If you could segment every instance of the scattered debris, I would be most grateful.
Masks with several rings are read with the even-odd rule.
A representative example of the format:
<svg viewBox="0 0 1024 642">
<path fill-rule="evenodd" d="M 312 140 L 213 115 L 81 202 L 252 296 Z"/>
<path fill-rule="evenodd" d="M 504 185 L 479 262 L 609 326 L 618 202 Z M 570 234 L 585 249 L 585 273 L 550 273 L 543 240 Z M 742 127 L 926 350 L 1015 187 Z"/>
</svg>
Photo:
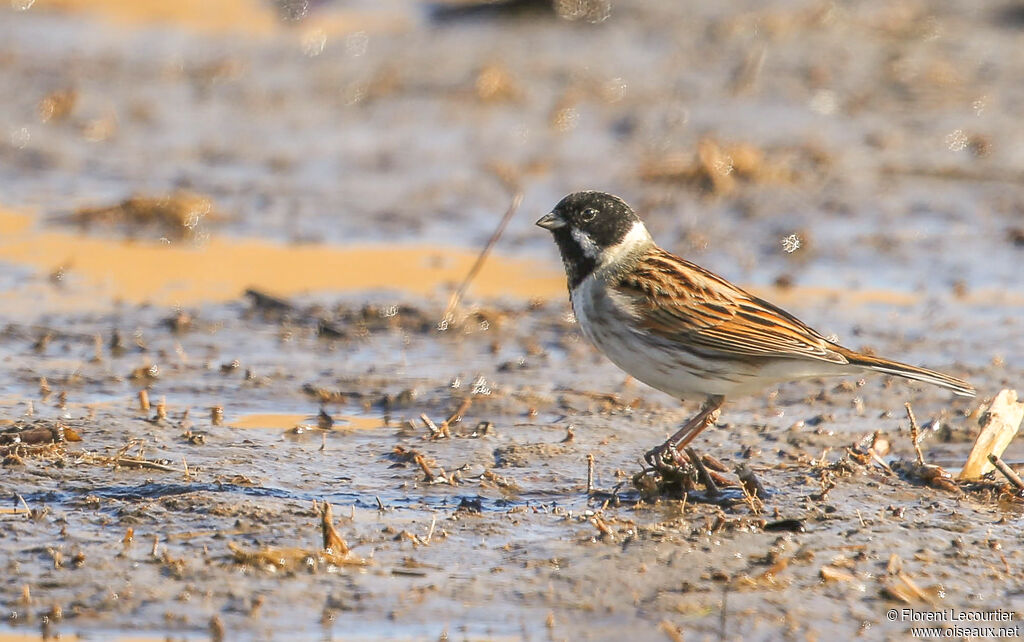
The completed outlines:
<svg viewBox="0 0 1024 642">
<path fill-rule="evenodd" d="M 12 426 L 0 431 L 0 447 L 13 447 L 19 445 L 28 445 L 33 446 L 58 443 L 83 441 L 80 435 L 72 428 L 59 421 L 54 422 L 43 420 L 29 422 L 18 422 Z"/>
<path fill-rule="evenodd" d="M 989 462 L 1016 488 L 1018 493 L 1024 492 L 1024 482 L 1016 472 L 1011 468 L 997 455 L 993 453 L 988 456 Z"/>
<path fill-rule="evenodd" d="M 854 581 L 858 578 L 854 574 L 844 569 L 829 565 L 821 566 L 820 572 L 821 578 L 827 582 L 847 582 Z"/>
<path fill-rule="evenodd" d="M 38 105 L 38 110 L 40 121 L 44 123 L 53 122 L 59 122 L 65 120 L 70 116 L 76 105 L 78 97 L 77 91 L 73 88 L 69 88 L 52 92 L 43 98 Z"/>
<path fill-rule="evenodd" d="M 975 480 L 993 470 L 994 465 L 989 458 L 990 455 L 1001 456 L 1018 431 L 1024 416 L 1024 402 L 1018 401 L 1016 390 L 1003 389 L 996 395 L 988 406 L 981 413 L 978 421 L 981 431 L 958 477 L 961 480 Z"/>
<path fill-rule="evenodd" d="M 767 496 L 767 492 L 753 471 L 748 465 L 741 463 L 736 466 L 735 472 L 741 483 L 745 493 L 753 497 L 763 501 Z"/>
<path fill-rule="evenodd" d="M 84 228 L 95 226 L 117 227 L 133 235 L 149 230 L 171 240 L 194 239 L 204 224 L 223 222 L 228 218 L 215 210 L 210 198 L 189 192 L 176 192 L 170 195 L 161 197 L 133 196 L 113 206 L 81 208 L 63 220 Z"/>
<path fill-rule="evenodd" d="M 766 523 L 762 529 L 767 532 L 787 532 L 802 533 L 807 531 L 802 520 L 796 519 L 782 519 Z"/>
<path fill-rule="evenodd" d="M 928 464 L 925 461 L 918 442 L 920 429 L 910 404 L 906 402 L 905 407 L 910 424 L 911 441 L 915 452 L 915 461 L 899 459 L 890 463 L 891 469 L 909 481 L 923 484 L 958 495 L 963 495 L 963 491 L 956 483 L 952 475 L 940 466 Z"/>
<path fill-rule="evenodd" d="M 825 172 L 831 161 L 826 153 L 809 145 L 783 149 L 777 149 L 767 152 L 751 144 L 722 144 L 712 138 L 705 138 L 698 142 L 696 156 L 676 154 L 649 161 L 640 166 L 639 175 L 643 180 L 680 182 L 693 186 L 701 191 L 721 196 L 734 192 L 740 183 L 767 183 L 789 185 L 797 182 L 804 176 L 811 173 L 819 174 Z"/>
<path fill-rule="evenodd" d="M 935 590 L 921 588 L 906 572 L 898 571 L 893 578 L 881 578 L 882 584 L 882 594 L 886 597 L 908 604 L 926 604 L 932 607 L 938 607 L 938 602 Z"/>
<path fill-rule="evenodd" d="M 313 505 L 320 517 L 323 544 L 323 548 L 316 551 L 300 548 L 279 548 L 267 547 L 254 551 L 248 551 L 233 542 L 228 542 L 227 546 L 232 553 L 234 562 L 238 564 L 273 570 L 296 571 L 302 568 L 308 568 L 315 571 L 323 567 L 334 566 L 366 566 L 368 561 L 353 554 L 344 540 L 333 525 L 333 513 L 329 503 L 325 502 L 322 506 Z"/>
<path fill-rule="evenodd" d="M 485 103 L 501 103 L 505 102 L 512 103 L 521 101 L 524 94 L 523 89 L 506 67 L 495 63 L 486 65 L 480 69 L 475 78 L 475 91 L 478 98 Z"/>
</svg>

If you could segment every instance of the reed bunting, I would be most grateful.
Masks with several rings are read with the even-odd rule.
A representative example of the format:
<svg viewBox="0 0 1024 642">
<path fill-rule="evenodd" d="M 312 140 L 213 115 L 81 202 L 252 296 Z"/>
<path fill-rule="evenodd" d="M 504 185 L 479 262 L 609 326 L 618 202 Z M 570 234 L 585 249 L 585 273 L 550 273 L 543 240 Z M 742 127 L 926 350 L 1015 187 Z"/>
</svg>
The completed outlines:
<svg viewBox="0 0 1024 642">
<path fill-rule="evenodd" d="M 678 459 L 677 453 L 716 420 L 726 398 L 751 393 L 782 382 L 806 378 L 879 372 L 946 387 L 958 395 L 974 396 L 976 390 L 965 381 L 938 372 L 860 353 L 833 343 L 789 313 L 706 270 L 658 247 L 637 215 L 621 198 L 601 192 L 585 191 L 568 195 L 535 224 L 552 232 L 566 271 L 572 307 L 584 335 L 620 368 L 642 382 L 680 399 L 700 394 L 706 401 L 700 413 L 660 446 L 645 454 L 651 466 Z"/>
</svg>

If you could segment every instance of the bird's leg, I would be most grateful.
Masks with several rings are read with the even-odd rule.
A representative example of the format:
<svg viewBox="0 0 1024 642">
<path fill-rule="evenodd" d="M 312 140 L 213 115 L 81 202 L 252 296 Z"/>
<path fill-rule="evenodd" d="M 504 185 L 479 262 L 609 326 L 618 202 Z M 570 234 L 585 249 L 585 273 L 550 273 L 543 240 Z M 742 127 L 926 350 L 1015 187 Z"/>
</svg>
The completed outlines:
<svg viewBox="0 0 1024 642">
<path fill-rule="evenodd" d="M 645 459 L 653 468 L 658 468 L 658 464 L 662 462 L 665 454 L 670 452 L 673 460 L 682 466 L 685 461 L 679 453 L 679 450 L 683 449 L 706 428 L 716 422 L 720 414 L 720 410 L 724 402 L 724 397 L 717 395 L 708 397 L 699 414 L 690 420 L 680 429 L 661 445 L 645 453 Z"/>
</svg>

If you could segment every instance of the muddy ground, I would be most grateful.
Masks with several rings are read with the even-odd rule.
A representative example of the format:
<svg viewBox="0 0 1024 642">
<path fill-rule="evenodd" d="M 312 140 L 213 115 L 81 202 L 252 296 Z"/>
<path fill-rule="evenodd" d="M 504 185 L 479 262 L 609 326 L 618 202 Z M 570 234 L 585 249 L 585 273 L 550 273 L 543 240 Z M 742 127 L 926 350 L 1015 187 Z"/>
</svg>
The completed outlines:
<svg viewBox="0 0 1024 642">
<path fill-rule="evenodd" d="M 483 8 L 398 1 L 267 5 L 226 0 L 210 8 L 141 3 L 16 1 L 0 10 L 0 362 L 0 430 L 35 429 L 21 446 L 0 437 L 0 600 L 3 642 L 50 636 L 113 639 L 908 639 L 912 624 L 899 610 L 1004 613 L 1008 620 L 983 624 L 1019 628 L 1024 612 L 1023 504 L 1005 481 L 942 490 L 902 471 L 913 456 L 903 404 L 909 401 L 924 428 L 924 459 L 956 474 L 978 432 L 979 410 L 999 389 L 1024 383 L 1019 266 L 1024 249 L 1022 8 L 904 2 L 730 4 L 632 2 L 560 4 L 519 3 Z M 767 490 L 759 502 L 726 485 L 715 495 L 700 486 L 685 499 L 637 490 L 641 456 L 698 409 L 631 381 L 584 342 L 572 321 L 553 243 L 531 223 L 567 191 L 586 187 L 618 192 L 640 208 L 661 244 L 758 291 L 849 345 L 967 377 L 979 390 L 978 400 L 882 377 L 799 383 L 729 402 L 720 422 L 695 444 L 725 465 L 726 481 L 745 463 Z M 524 202 L 450 322 L 441 323 L 449 296 L 519 188 Z M 323 501 L 349 551 L 322 551 Z M 1003 458 L 1020 469 L 1024 448 L 1018 439 Z"/>
</svg>

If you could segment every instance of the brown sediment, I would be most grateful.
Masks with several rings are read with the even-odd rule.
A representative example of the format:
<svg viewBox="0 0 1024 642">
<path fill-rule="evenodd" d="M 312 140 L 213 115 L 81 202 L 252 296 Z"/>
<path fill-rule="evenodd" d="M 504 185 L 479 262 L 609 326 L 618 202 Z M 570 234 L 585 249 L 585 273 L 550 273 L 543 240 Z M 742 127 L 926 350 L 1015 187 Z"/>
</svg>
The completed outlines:
<svg viewBox="0 0 1024 642">
<path fill-rule="evenodd" d="M 0 208 L 0 235 L 0 239 L 10 235 L 20 234 L 31 227 L 33 221 L 33 217 L 27 214 L 20 213 L 7 210 Z"/>
<path fill-rule="evenodd" d="M 274 9 L 274 5 L 256 0 L 220 0 L 212 3 L 205 0 L 180 0 L 176 2 L 166 2 L 159 0 L 37 0 L 35 9 L 87 13 L 120 25 L 141 26 L 152 24 L 170 24 L 196 31 L 218 33 L 232 32 L 261 36 L 268 36 L 285 30 L 290 25 L 295 27 L 295 22 L 282 19 Z M 301 28 L 321 30 L 325 35 L 350 33 L 355 31 L 384 32 L 405 31 L 409 26 L 408 21 L 398 14 L 377 11 L 332 10 L 328 11 L 313 11 L 301 24 Z"/>
<path fill-rule="evenodd" d="M 56 639 L 52 637 L 48 638 L 39 633 L 4 632 L 0 632 L 0 642 L 42 642 L 48 639 Z M 124 635 L 119 635 L 115 633 L 106 639 L 112 642 L 162 642 L 168 638 L 164 635 L 154 635 L 150 637 L 138 634 Z M 58 638 L 63 642 L 77 642 L 84 639 L 88 639 L 73 633 L 66 633 L 62 632 Z"/>
<path fill-rule="evenodd" d="M 248 429 L 277 429 L 286 430 L 302 425 L 308 425 L 311 429 L 319 426 L 316 420 L 312 415 L 296 414 L 283 414 L 266 413 L 246 415 L 226 424 L 228 427 Z M 333 415 L 334 422 L 333 429 L 338 430 L 366 430 L 379 428 L 384 425 L 383 421 L 379 418 L 342 415 Z"/>
<path fill-rule="evenodd" d="M 203 245 L 103 239 L 58 231 L 31 230 L 26 219 L 6 212 L 0 216 L 0 231 L 9 230 L 0 239 L 0 261 L 30 266 L 46 273 L 64 265 L 75 288 L 63 288 L 58 292 L 6 292 L 0 299 L 45 295 L 43 306 L 53 309 L 95 309 L 102 298 L 175 306 L 237 299 L 250 287 L 284 296 L 305 292 L 391 289 L 423 295 L 444 293 L 464 276 L 478 254 L 465 250 L 424 245 L 343 247 L 324 245 L 288 245 L 257 239 L 213 239 Z M 492 256 L 474 281 L 472 291 L 475 296 L 528 298 L 564 296 L 564 276 L 555 268 L 520 259 Z"/>
</svg>

